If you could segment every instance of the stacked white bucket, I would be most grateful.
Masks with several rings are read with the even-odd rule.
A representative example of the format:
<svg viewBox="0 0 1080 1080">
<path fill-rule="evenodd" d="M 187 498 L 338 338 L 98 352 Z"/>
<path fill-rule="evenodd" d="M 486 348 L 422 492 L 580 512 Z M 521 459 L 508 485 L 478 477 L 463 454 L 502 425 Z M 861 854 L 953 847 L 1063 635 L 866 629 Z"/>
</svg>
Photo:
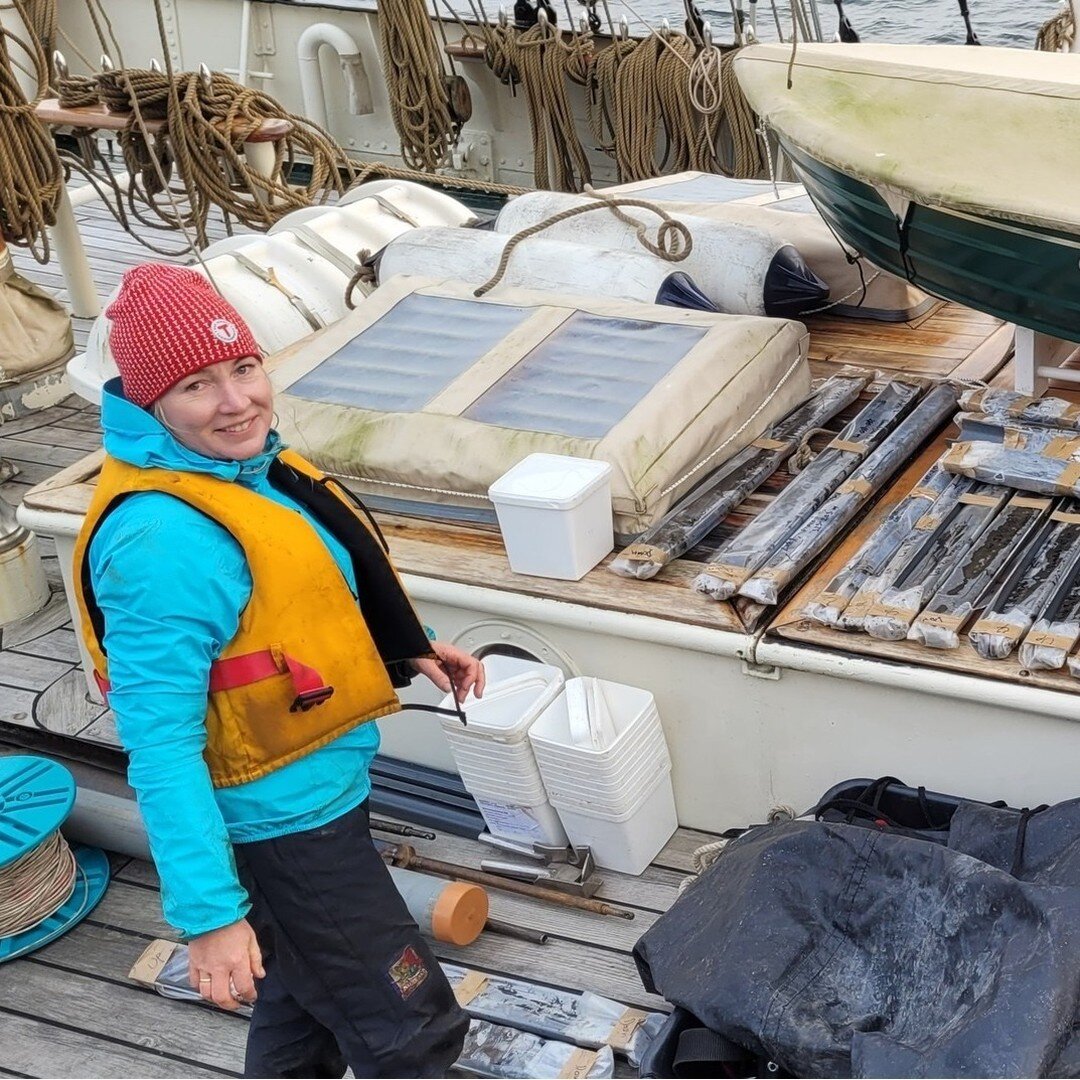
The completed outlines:
<svg viewBox="0 0 1080 1080">
<path fill-rule="evenodd" d="M 519 841 L 590 846 L 597 866 L 631 874 L 642 873 L 678 826 L 671 782 L 671 763 L 654 698 L 646 690 L 590 678 L 564 679 L 556 667 L 522 663 L 518 674 L 490 683 L 481 702 L 470 697 L 465 706 L 467 727 L 448 717 L 441 721 L 463 781 L 477 801 L 492 834 Z"/>
<path fill-rule="evenodd" d="M 470 696 L 465 703 L 467 726 L 450 717 L 442 717 L 442 725 L 463 782 L 476 801 L 492 834 L 517 841 L 565 845 L 568 838 L 549 800 L 527 733 L 532 724 L 563 689 L 563 674 L 557 667 L 537 664 L 519 664 L 520 672 L 489 684 L 481 701 Z"/>
<path fill-rule="evenodd" d="M 591 846 L 597 865 L 631 874 L 641 874 L 678 827 L 670 775 L 671 763 L 655 701 L 649 691 L 593 678 L 568 679 L 564 690 L 529 728 L 529 736 L 551 804 L 556 808 L 572 843 Z"/>
</svg>

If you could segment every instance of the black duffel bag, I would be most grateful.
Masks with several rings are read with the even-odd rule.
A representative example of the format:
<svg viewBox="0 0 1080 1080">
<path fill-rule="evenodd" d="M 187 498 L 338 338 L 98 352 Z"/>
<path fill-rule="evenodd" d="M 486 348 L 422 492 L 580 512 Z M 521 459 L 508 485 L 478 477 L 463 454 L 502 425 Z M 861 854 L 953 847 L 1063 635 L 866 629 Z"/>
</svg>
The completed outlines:
<svg viewBox="0 0 1080 1080">
<path fill-rule="evenodd" d="M 834 788 L 817 809 L 820 818 L 756 827 L 731 842 L 719 858 L 640 939 L 634 953 L 643 982 L 720 1037 L 716 1075 L 781 1074 L 811 1077 L 1007 1077 L 1080 1075 L 1080 799 L 1033 811 L 932 796 L 889 779 Z"/>
</svg>

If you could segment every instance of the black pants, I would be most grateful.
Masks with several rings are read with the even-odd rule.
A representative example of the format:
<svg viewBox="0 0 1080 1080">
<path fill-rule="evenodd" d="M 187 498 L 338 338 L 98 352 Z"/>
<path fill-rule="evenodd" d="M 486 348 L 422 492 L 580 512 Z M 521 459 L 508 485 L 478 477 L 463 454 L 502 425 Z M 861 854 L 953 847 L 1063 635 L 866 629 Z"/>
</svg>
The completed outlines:
<svg viewBox="0 0 1080 1080">
<path fill-rule="evenodd" d="M 247 1045 L 245 1075 L 249 1077 L 342 1077 L 347 1063 L 357 1077 L 443 1077 L 460 1053 L 468 1024 L 442 971 L 407 910 L 371 840 L 366 803 L 323 827 L 271 840 L 235 845 L 238 871 L 253 904 L 249 917 L 263 952 L 266 977 L 260 982 Z"/>
</svg>

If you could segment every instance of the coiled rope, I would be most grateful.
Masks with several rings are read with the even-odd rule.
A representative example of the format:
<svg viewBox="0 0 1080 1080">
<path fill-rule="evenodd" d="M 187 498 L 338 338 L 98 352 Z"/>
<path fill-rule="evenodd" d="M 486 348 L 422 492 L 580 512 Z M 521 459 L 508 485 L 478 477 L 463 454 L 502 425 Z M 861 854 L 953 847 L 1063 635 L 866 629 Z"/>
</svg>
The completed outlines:
<svg viewBox="0 0 1080 1080">
<path fill-rule="evenodd" d="M 6 27 L 0 27 L 0 233 L 6 242 L 29 249 L 38 263 L 48 263 L 50 248 L 47 229 L 55 223 L 65 177 L 63 167 L 51 136 L 35 115 L 35 108 L 45 95 L 49 84 L 48 62 L 31 14 L 22 0 L 12 0 L 13 8 L 31 29 L 26 42 Z M 32 60 L 37 89 L 32 101 L 26 98 L 16 78 L 10 49 L 13 44 Z"/>
<path fill-rule="evenodd" d="M 131 120 L 119 140 L 133 180 L 127 202 L 134 213 L 136 199 L 168 228 L 183 230 L 196 250 L 209 244 L 207 226 L 210 207 L 216 205 L 227 216 L 255 229 L 267 229 L 288 211 L 323 200 L 330 191 L 343 192 L 354 171 L 343 150 L 324 129 L 306 118 L 288 112 L 271 97 L 219 73 L 200 72 L 174 73 L 167 47 L 164 51 L 166 72 L 126 68 L 110 20 L 100 0 L 86 0 L 102 49 L 120 59 L 122 67 L 98 76 L 99 90 L 114 110 L 131 112 Z M 275 143 L 276 162 L 269 177 L 249 169 L 243 154 L 243 144 L 268 120 L 288 121 L 289 133 Z M 283 171 L 301 155 L 311 158 L 311 175 L 307 187 L 295 187 L 284 182 Z M 165 116 L 169 142 L 157 140 L 147 132 L 145 121 Z M 153 0 L 162 44 L 167 40 L 160 0 Z M 179 192 L 169 185 L 173 161 L 180 185 Z"/>
<path fill-rule="evenodd" d="M 0 939 L 18 934 L 30 929 L 55 912 L 68 900 L 74 891 L 78 876 L 78 867 L 73 854 L 60 832 L 56 831 L 28 853 L 0 871 Z"/>
<path fill-rule="evenodd" d="M 608 209 L 620 220 L 633 227 L 638 242 L 651 253 L 669 262 L 681 262 L 692 252 L 693 236 L 683 222 L 673 218 L 661 207 L 644 199 L 624 196 L 610 196 L 586 187 L 586 193 L 596 198 L 597 202 L 571 207 L 520 231 L 511 237 L 504 248 L 498 266 L 489 280 L 475 290 L 474 296 L 481 297 L 495 287 L 504 276 L 514 249 L 524 240 L 558 223 L 595 210 Z M 655 242 L 648 238 L 646 224 L 622 212 L 619 208 L 625 206 L 646 209 L 660 218 Z"/>
<path fill-rule="evenodd" d="M 1076 29 L 1071 4 L 1066 3 L 1063 9 L 1046 20 L 1037 33 L 1035 47 L 1039 51 L 1068 51 L 1075 38 Z"/>
<path fill-rule="evenodd" d="M 598 148 L 613 157 L 616 151 L 616 119 L 618 70 L 623 62 L 637 48 L 637 41 L 621 37 L 613 40 L 609 46 L 597 52 L 586 85 L 586 111 L 588 124 Z"/>
<path fill-rule="evenodd" d="M 432 173 L 445 163 L 458 135 L 451 111 L 445 75 L 425 0 L 392 0 L 378 5 L 378 19 L 382 65 L 390 101 L 393 121 L 400 137 L 402 157 L 409 167 Z"/>
<path fill-rule="evenodd" d="M 512 48 L 512 65 L 519 75 L 526 97 L 533 141 L 535 185 L 543 190 L 579 191 L 592 180 L 586 153 L 577 134 L 573 110 L 568 97 L 568 79 L 584 85 L 593 44 L 588 35 L 572 34 L 568 40 L 545 19 L 515 36 Z"/>
</svg>

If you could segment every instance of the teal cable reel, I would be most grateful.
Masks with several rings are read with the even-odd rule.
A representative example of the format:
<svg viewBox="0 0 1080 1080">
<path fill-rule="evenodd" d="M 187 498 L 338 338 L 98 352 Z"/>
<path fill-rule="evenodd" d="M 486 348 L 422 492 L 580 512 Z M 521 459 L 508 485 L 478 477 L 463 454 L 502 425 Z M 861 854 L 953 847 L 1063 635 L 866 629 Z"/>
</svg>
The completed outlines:
<svg viewBox="0 0 1080 1080">
<path fill-rule="evenodd" d="M 0 963 L 30 953 L 52 941 L 84 919 L 102 899 L 109 881 L 109 862 L 103 850 L 73 844 L 74 872 L 70 891 L 56 869 L 53 882 L 48 879 L 50 868 L 43 860 L 47 847 L 57 842 L 54 837 L 73 808 L 76 786 L 68 769 L 48 759 L 26 755 L 0 757 Z M 25 899 L 30 864 L 35 861 L 41 866 L 36 886 L 46 893 L 59 882 L 58 907 L 46 901 L 47 908 L 20 915 L 20 898 Z M 61 860 L 67 860 L 61 837 Z"/>
</svg>

